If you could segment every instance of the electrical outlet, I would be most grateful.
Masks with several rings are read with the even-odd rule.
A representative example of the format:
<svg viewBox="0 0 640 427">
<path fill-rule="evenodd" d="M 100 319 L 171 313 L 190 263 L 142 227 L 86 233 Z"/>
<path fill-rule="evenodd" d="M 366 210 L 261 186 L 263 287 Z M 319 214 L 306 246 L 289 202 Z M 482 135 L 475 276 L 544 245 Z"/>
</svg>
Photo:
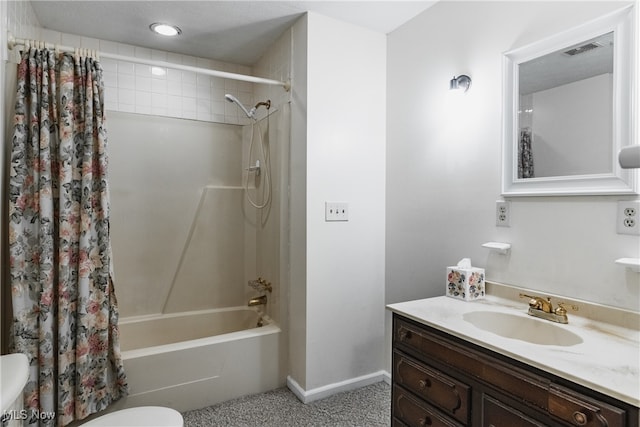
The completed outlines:
<svg viewBox="0 0 640 427">
<path fill-rule="evenodd" d="M 616 220 L 616 228 L 618 234 L 640 235 L 640 201 L 619 201 L 618 206 Z"/>
<path fill-rule="evenodd" d="M 503 200 L 496 200 L 496 226 L 506 227 L 510 227 L 510 202 Z"/>
<path fill-rule="evenodd" d="M 348 202 L 325 202 L 325 221 L 348 221 Z"/>
</svg>

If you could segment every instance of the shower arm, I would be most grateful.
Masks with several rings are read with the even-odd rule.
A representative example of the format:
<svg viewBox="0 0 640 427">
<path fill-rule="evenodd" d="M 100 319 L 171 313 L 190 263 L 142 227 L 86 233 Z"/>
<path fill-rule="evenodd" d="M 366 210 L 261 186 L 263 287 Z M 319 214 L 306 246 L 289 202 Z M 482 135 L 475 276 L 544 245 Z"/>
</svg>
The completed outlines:
<svg viewBox="0 0 640 427">
<path fill-rule="evenodd" d="M 268 110 L 269 110 L 271 106 L 271 102 L 272 101 L 268 100 L 263 102 L 258 102 L 247 114 L 248 116 L 253 118 L 256 119 L 255 114 L 258 108 L 258 107 L 263 106 Z"/>
<path fill-rule="evenodd" d="M 271 106 L 271 102 L 272 101 L 268 100 L 264 102 L 261 102 L 257 103 L 254 107 L 254 109 L 256 109 L 260 106 L 265 106 L 267 110 L 269 110 Z"/>
</svg>

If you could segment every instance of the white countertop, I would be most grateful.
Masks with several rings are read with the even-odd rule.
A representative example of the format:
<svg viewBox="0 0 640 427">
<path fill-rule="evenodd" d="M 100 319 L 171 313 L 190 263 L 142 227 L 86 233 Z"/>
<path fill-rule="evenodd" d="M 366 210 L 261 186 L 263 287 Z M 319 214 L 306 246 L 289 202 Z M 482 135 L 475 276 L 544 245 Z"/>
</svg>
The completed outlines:
<svg viewBox="0 0 640 427">
<path fill-rule="evenodd" d="M 638 327 L 639 313 L 632 312 L 580 301 L 571 301 L 566 298 L 559 298 L 554 301 L 565 301 L 580 306 L 577 314 L 568 310 L 569 324 L 553 324 L 579 335 L 583 342 L 570 346 L 542 345 L 505 337 L 480 329 L 463 319 L 464 314 L 474 311 L 492 311 L 533 318 L 527 314 L 528 299 L 518 299 L 518 291 L 526 291 L 535 296 L 547 296 L 538 292 L 514 288 L 510 290 L 497 284 L 487 286 L 488 294 L 493 289 L 501 295 L 487 295 L 486 299 L 468 302 L 444 296 L 393 304 L 386 307 L 393 312 L 530 365 L 631 404 L 640 408 L 640 331 Z M 587 315 L 600 317 L 583 317 Z"/>
</svg>

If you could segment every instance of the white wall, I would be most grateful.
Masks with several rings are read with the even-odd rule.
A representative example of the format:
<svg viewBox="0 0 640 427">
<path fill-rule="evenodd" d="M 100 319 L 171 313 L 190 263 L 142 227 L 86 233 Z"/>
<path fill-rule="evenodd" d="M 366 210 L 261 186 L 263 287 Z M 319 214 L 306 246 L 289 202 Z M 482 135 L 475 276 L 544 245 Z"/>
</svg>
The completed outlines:
<svg viewBox="0 0 640 427">
<path fill-rule="evenodd" d="M 540 177 L 587 174 L 592 173 L 611 173 L 612 155 L 610 147 L 613 142 L 611 120 L 599 120 L 599 118 L 612 117 L 613 74 L 606 73 L 601 75 L 533 93 L 532 98 L 532 124 L 533 136 L 532 147 L 534 162 L 534 176 Z"/>
<path fill-rule="evenodd" d="M 292 159 L 292 184 L 295 172 L 306 166 L 306 210 L 297 205 L 302 200 L 292 196 L 292 227 L 298 228 L 302 219 L 306 225 L 305 238 L 292 239 L 292 261 L 299 252 L 306 252 L 306 272 L 294 265 L 291 272 L 298 277 L 292 280 L 292 305 L 305 304 L 306 311 L 292 306 L 292 334 L 296 334 L 293 324 L 305 324 L 304 352 L 292 349 L 292 378 L 308 393 L 326 386 L 379 372 L 384 366 L 384 219 L 385 157 L 385 70 L 386 36 L 316 14 L 309 13 L 306 22 L 306 104 L 296 104 L 300 81 L 294 65 L 294 106 L 306 122 L 306 165 L 297 164 L 298 158 Z M 344 201 L 349 203 L 349 222 L 324 222 L 325 201 Z M 305 140 L 292 137 L 292 156 L 296 156 Z M 292 335 L 292 346 L 301 342 Z M 300 290 L 306 280 L 306 295 Z"/>
<path fill-rule="evenodd" d="M 640 238 L 616 233 L 615 221 L 617 200 L 631 197 L 527 197 L 511 199 L 511 228 L 495 227 L 495 201 L 500 198 L 501 156 L 501 61 L 502 53 L 582 23 L 627 4 L 623 2 L 532 2 L 440 2 L 391 34 L 388 40 L 388 78 L 386 299 L 388 303 L 443 294 L 445 267 L 464 257 L 471 257 L 473 264 L 485 268 L 489 279 L 547 292 L 560 294 L 633 310 L 640 310 L 640 276 L 614 264 L 615 258 L 640 256 Z M 458 74 L 469 74 L 474 81 L 466 96 L 454 100 L 447 88 L 449 79 Z M 488 241 L 505 241 L 513 244 L 509 257 L 490 253 L 479 245 Z"/>
</svg>

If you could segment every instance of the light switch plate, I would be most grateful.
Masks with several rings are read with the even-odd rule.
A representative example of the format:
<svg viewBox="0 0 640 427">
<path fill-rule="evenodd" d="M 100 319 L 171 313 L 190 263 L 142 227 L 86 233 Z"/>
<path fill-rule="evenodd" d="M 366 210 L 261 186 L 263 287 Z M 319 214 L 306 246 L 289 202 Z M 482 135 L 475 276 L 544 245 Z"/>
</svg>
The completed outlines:
<svg viewBox="0 0 640 427">
<path fill-rule="evenodd" d="M 348 221 L 348 202 L 325 202 L 325 221 Z"/>
</svg>

